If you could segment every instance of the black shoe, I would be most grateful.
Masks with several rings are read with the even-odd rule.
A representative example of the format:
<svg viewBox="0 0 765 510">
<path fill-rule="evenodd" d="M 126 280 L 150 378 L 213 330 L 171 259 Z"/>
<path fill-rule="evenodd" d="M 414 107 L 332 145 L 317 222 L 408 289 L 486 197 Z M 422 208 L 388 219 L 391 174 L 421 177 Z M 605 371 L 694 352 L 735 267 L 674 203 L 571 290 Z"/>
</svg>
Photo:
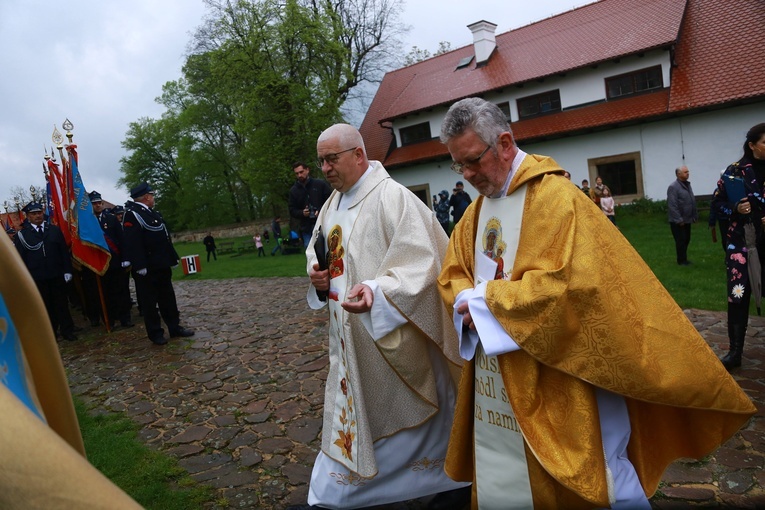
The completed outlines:
<svg viewBox="0 0 765 510">
<path fill-rule="evenodd" d="M 161 337 L 154 338 L 150 338 L 151 342 L 157 345 L 164 345 L 168 343 L 168 340 L 163 336 L 159 336 Z"/>
<path fill-rule="evenodd" d="M 126 328 L 131 328 L 135 326 L 136 325 L 129 320 L 125 321 L 121 321 L 120 323 L 121 327 Z"/>
<path fill-rule="evenodd" d="M 190 337 L 194 335 L 196 333 L 192 330 L 187 328 L 181 327 L 170 332 L 170 336 L 173 337 Z"/>
<path fill-rule="evenodd" d="M 74 326 L 72 329 L 72 331 L 76 333 L 79 332 L 83 331 L 83 329 L 82 327 Z"/>
<path fill-rule="evenodd" d="M 469 508 L 471 501 L 471 495 L 472 487 L 470 486 L 461 488 L 436 494 L 426 507 L 427 510 L 457 510 Z"/>
<path fill-rule="evenodd" d="M 685 260 L 687 261 L 682 262 L 678 262 L 679 265 L 684 266 L 688 266 L 692 264 L 691 261 Z"/>
<path fill-rule="evenodd" d="M 63 339 L 67 340 L 68 341 L 74 341 L 78 340 L 78 337 L 73 333 L 67 333 L 69 334 L 64 334 L 62 335 Z"/>
<path fill-rule="evenodd" d="M 90 322 L 91 327 L 96 327 L 100 326 L 100 321 L 95 319 L 91 319 Z"/>
</svg>

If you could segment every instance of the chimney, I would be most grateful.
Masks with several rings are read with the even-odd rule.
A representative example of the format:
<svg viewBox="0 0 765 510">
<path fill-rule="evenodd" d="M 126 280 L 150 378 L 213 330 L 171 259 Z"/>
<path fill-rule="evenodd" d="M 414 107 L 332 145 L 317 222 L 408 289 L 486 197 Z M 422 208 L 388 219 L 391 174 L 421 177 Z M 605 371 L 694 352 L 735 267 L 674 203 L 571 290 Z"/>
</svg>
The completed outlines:
<svg viewBox="0 0 765 510">
<path fill-rule="evenodd" d="M 467 26 L 472 31 L 476 60 L 476 67 L 485 65 L 496 47 L 495 32 L 497 25 L 483 20 L 482 20 Z"/>
</svg>

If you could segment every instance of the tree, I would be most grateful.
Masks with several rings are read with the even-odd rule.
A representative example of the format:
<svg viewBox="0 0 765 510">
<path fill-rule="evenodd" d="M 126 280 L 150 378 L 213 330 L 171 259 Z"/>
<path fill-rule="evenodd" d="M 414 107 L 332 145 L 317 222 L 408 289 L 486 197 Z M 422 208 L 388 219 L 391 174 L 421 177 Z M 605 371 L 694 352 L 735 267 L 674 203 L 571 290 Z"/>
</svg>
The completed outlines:
<svg viewBox="0 0 765 510">
<path fill-rule="evenodd" d="M 414 45 L 404 59 L 404 65 L 408 66 L 451 51 L 451 44 L 447 41 L 439 41 L 439 48 L 432 56 L 428 50 L 422 49 Z"/>
<path fill-rule="evenodd" d="M 315 156 L 315 142 L 321 130 L 342 119 L 341 108 L 361 83 L 379 81 L 384 71 L 394 65 L 398 38 L 403 30 L 397 22 L 402 0 L 206 0 L 210 12 L 195 34 L 181 79 L 166 84 L 158 101 L 168 109 L 160 121 L 145 119 L 131 125 L 123 147 L 134 152 L 123 160 L 123 183 L 130 183 L 141 177 L 154 177 L 163 209 L 171 208 L 174 218 L 188 226 L 192 220 L 183 217 L 189 211 L 196 211 L 194 222 L 214 222 L 222 215 L 236 221 L 283 210 L 294 177 L 290 166 L 295 160 L 311 161 Z M 198 203 L 201 189 L 217 198 L 209 205 Z"/>
</svg>

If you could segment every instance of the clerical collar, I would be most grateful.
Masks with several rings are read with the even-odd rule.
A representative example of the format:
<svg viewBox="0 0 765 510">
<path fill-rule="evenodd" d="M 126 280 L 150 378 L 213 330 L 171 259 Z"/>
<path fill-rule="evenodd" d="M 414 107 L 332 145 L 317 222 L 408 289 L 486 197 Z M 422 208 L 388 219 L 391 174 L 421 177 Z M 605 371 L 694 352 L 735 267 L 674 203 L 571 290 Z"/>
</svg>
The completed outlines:
<svg viewBox="0 0 765 510">
<path fill-rule="evenodd" d="M 356 194 L 360 188 L 364 180 L 370 175 L 373 170 L 372 164 L 370 163 L 367 169 L 364 173 L 354 185 L 347 191 L 343 193 L 340 193 L 340 199 L 338 202 L 338 209 L 343 201 L 347 201 L 351 203 L 355 197 Z"/>
<path fill-rule="evenodd" d="M 511 165 L 511 168 L 501 190 L 494 194 L 488 198 L 500 198 L 506 195 L 512 181 L 512 180 L 526 155 L 527 155 L 523 150 L 518 149 L 517 153 Z"/>
</svg>

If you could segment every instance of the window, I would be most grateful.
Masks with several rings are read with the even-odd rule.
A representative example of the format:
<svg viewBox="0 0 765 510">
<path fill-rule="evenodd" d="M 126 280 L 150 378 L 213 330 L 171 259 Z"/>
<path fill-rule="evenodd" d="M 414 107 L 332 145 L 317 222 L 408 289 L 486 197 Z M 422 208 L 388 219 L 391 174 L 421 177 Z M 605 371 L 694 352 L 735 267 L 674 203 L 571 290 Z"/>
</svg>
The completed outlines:
<svg viewBox="0 0 765 510">
<path fill-rule="evenodd" d="M 560 97 L 559 90 L 555 90 L 536 95 L 518 99 L 517 103 L 520 119 L 532 117 L 548 113 L 558 112 L 561 111 Z"/>
<path fill-rule="evenodd" d="M 588 160 L 590 186 L 595 186 L 596 177 L 600 176 L 605 184 L 619 203 L 628 203 L 635 199 L 644 197 L 641 160 L 639 152 L 624 154 L 592 159 Z"/>
<path fill-rule="evenodd" d="M 617 76 L 606 79 L 607 98 L 610 99 L 631 95 L 662 88 L 663 84 L 661 65 Z"/>
<path fill-rule="evenodd" d="M 418 124 L 400 129 L 400 134 L 402 146 L 404 146 L 432 139 L 430 129 L 428 121 L 423 123 Z"/>
<path fill-rule="evenodd" d="M 504 114 L 509 123 L 511 119 L 511 115 L 509 102 L 505 101 L 507 102 L 498 103 L 497 105 Z"/>
</svg>

